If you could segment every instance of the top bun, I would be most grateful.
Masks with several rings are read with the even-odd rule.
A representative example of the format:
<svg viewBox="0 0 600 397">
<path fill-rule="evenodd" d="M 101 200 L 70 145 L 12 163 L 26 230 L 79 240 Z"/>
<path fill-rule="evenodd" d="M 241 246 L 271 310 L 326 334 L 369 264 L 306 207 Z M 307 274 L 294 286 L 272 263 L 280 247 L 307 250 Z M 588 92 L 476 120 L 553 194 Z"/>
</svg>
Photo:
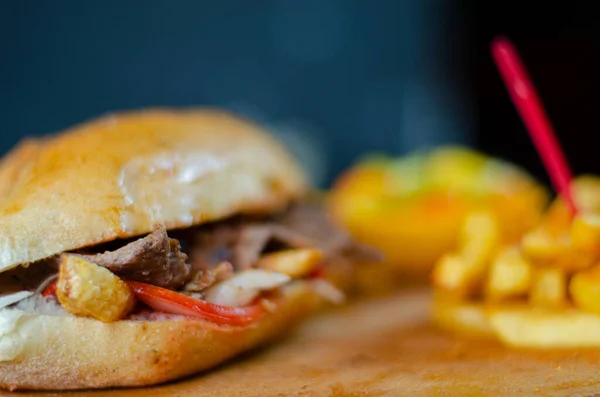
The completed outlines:
<svg viewBox="0 0 600 397">
<path fill-rule="evenodd" d="M 168 229 L 188 227 L 238 214 L 267 213 L 280 209 L 306 192 L 308 184 L 304 174 L 292 156 L 260 127 L 227 113 L 211 109 L 193 109 L 178 111 L 157 109 L 109 115 L 74 127 L 56 136 L 26 141 L 14 149 L 0 163 L 0 272 L 60 253 L 116 239 L 132 237 L 151 232 L 154 224 L 164 224 Z"/>
</svg>

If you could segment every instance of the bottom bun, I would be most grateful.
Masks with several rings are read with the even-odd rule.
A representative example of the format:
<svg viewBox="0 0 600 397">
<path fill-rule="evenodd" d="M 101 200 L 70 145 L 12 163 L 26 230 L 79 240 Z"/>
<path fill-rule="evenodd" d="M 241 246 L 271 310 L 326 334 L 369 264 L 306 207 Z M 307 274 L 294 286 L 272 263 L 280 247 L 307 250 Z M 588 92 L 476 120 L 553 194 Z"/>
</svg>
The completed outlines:
<svg viewBox="0 0 600 397">
<path fill-rule="evenodd" d="M 243 326 L 220 326 L 204 320 L 181 318 L 156 321 L 121 321 L 113 323 L 105 323 L 87 318 L 51 316 L 27 313 L 17 310 L 6 310 L 0 313 L 0 386 L 7 389 L 56 390 L 136 386 L 152 385 L 183 377 L 214 367 L 240 353 L 251 349 L 280 335 L 297 323 L 318 307 L 320 301 L 307 282 L 298 282 L 286 287 L 273 312 L 266 314 L 254 324 Z"/>
</svg>

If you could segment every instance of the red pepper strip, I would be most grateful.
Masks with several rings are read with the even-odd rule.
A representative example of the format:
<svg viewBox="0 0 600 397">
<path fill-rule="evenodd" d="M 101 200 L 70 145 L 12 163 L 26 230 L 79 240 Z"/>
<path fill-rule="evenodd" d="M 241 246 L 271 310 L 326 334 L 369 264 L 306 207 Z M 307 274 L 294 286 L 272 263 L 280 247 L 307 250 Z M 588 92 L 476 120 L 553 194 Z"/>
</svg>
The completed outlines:
<svg viewBox="0 0 600 397">
<path fill-rule="evenodd" d="M 45 297 L 51 296 L 56 294 L 57 282 L 58 281 L 55 281 L 52 283 L 43 291 L 42 296 Z"/>
<path fill-rule="evenodd" d="M 324 266 L 319 266 L 311 272 L 308 276 L 309 279 L 320 279 L 325 278 L 326 272 L 326 270 Z"/>
<path fill-rule="evenodd" d="M 255 304 L 245 307 L 232 307 L 215 304 L 202 300 L 194 298 L 163 288 L 144 283 L 132 281 L 126 281 L 129 286 L 136 296 L 137 299 L 154 309 L 162 312 L 202 318 L 219 324 L 242 325 L 256 321 L 265 311 L 261 304 Z"/>
</svg>

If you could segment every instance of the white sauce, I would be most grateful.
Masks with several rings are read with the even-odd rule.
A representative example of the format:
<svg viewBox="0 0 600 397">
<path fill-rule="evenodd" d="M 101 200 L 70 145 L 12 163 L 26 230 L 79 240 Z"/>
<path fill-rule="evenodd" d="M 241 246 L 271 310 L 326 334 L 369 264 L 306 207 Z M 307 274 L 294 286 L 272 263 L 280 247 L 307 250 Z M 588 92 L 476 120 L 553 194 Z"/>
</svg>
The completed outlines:
<svg viewBox="0 0 600 397">
<path fill-rule="evenodd" d="M 23 346 L 22 342 L 23 340 L 19 331 L 19 323 L 24 313 L 18 310 L 4 309 L 0 311 L 0 362 L 13 360 L 20 353 Z"/>
<path fill-rule="evenodd" d="M 0 297 L 0 309 L 4 308 L 20 301 L 33 295 L 33 293 L 29 291 L 19 291 L 19 292 L 2 295 Z"/>
</svg>

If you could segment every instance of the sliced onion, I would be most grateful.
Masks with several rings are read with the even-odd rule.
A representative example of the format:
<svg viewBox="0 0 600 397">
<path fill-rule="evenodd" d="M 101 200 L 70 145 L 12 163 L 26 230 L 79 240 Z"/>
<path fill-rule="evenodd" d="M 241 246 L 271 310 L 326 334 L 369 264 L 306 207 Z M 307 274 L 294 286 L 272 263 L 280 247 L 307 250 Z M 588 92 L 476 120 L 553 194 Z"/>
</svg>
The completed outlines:
<svg viewBox="0 0 600 397">
<path fill-rule="evenodd" d="M 313 279 L 312 282 L 313 287 L 317 293 L 323 298 L 334 304 L 341 304 L 345 302 L 345 294 L 332 284 L 326 280 L 320 279 Z"/>
<path fill-rule="evenodd" d="M 0 296 L 0 309 L 9 306 L 29 297 L 33 295 L 33 292 L 27 291 L 18 291 L 20 292 L 12 293 Z"/>
<path fill-rule="evenodd" d="M 221 305 L 236 307 L 249 305 L 262 291 L 271 290 L 286 284 L 292 280 L 289 276 L 281 273 L 271 271 L 256 269 L 251 269 L 241 272 L 207 289 L 205 295 L 205 300 L 209 302 Z"/>
</svg>

